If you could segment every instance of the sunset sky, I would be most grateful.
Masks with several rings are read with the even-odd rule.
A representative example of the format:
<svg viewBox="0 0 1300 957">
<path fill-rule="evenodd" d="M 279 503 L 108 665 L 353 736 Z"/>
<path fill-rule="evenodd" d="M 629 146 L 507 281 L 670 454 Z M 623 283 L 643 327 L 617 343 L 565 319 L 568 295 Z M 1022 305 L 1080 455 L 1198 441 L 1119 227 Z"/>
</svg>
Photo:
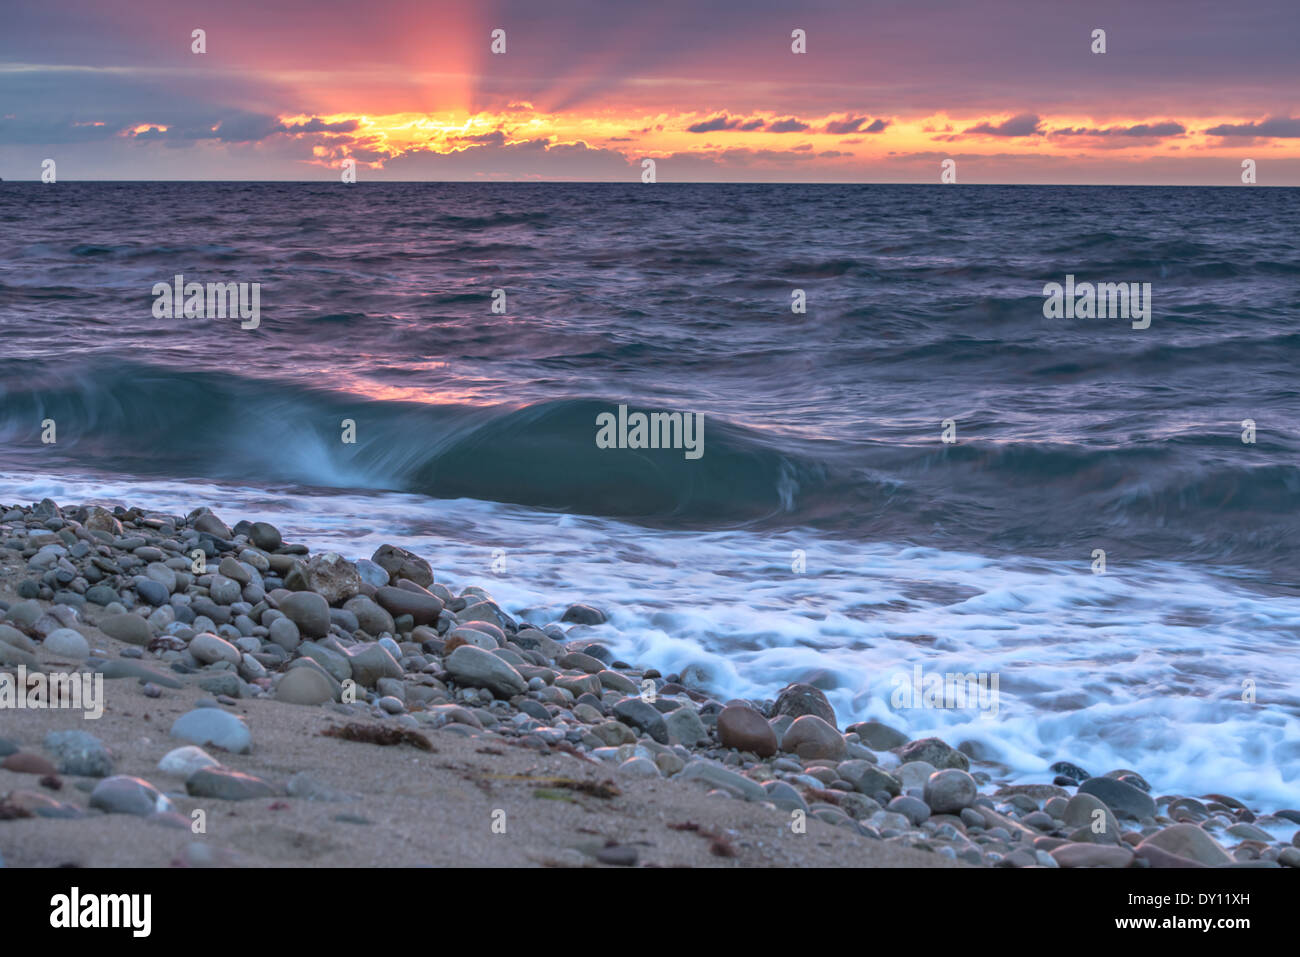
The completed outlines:
<svg viewBox="0 0 1300 957">
<path fill-rule="evenodd" d="M 10 0 L 3 7 L 0 41 L 0 178 L 38 180 L 44 158 L 56 159 L 59 180 L 332 180 L 346 157 L 356 160 L 358 180 L 640 180 L 642 158 L 656 159 L 658 181 L 938 182 L 943 159 L 956 160 L 959 183 L 1240 184 L 1242 159 L 1256 161 L 1259 185 L 1300 185 L 1300 0 L 1061 2 L 982 0 L 803 0 L 654 0 L 406 0 L 82 2 Z M 193 30 L 206 30 L 206 53 L 191 52 Z M 490 52 L 494 29 L 505 30 L 506 53 Z M 806 31 L 807 53 L 790 50 L 795 29 Z M 1096 28 L 1105 29 L 1106 53 L 1091 52 Z"/>
</svg>

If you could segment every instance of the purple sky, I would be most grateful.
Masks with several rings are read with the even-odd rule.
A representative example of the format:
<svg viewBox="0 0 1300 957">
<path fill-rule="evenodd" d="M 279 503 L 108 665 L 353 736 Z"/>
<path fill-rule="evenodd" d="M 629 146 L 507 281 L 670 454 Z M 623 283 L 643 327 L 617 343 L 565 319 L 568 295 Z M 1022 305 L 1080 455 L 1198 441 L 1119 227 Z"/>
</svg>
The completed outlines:
<svg viewBox="0 0 1300 957">
<path fill-rule="evenodd" d="M 1240 184 L 1242 160 L 1254 159 L 1261 185 L 1300 185 L 1300 2 L 1294 0 L 1056 3 L 936 0 L 786 3 L 751 0 L 617 2 L 335 2 L 42 2 L 6 3 L 0 46 L 0 177 L 37 180 L 46 157 L 56 160 L 59 179 L 330 179 L 351 158 L 359 179 L 639 179 L 643 158 L 655 158 L 659 181 L 713 180 L 938 181 L 942 160 L 955 159 L 960 182 Z M 506 30 L 506 53 L 490 52 L 492 30 Z M 794 29 L 806 31 L 807 53 L 791 52 Z M 194 29 L 206 31 L 206 53 L 192 52 Z M 1106 53 L 1092 52 L 1096 28 L 1106 32 Z"/>
</svg>

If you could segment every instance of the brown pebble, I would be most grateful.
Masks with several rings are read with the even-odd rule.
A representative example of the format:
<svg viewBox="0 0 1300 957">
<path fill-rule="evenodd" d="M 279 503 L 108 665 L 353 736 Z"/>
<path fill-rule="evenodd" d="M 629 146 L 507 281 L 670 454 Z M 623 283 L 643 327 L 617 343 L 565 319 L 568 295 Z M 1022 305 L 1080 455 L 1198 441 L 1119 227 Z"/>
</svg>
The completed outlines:
<svg viewBox="0 0 1300 957">
<path fill-rule="evenodd" d="M 717 717 L 717 730 L 720 742 L 725 747 L 753 753 L 761 758 L 773 756 L 778 750 L 777 737 L 774 730 L 760 713 L 745 705 L 728 705 Z"/>
<path fill-rule="evenodd" d="M 19 752 L 8 756 L 0 767 L 19 773 L 24 773 L 40 775 L 55 775 L 57 770 L 54 765 L 42 756 L 28 752 Z"/>
<path fill-rule="evenodd" d="M 39 784 L 48 789 L 57 791 L 61 789 L 63 785 L 62 780 L 56 775 L 45 775 L 40 779 Z"/>
</svg>

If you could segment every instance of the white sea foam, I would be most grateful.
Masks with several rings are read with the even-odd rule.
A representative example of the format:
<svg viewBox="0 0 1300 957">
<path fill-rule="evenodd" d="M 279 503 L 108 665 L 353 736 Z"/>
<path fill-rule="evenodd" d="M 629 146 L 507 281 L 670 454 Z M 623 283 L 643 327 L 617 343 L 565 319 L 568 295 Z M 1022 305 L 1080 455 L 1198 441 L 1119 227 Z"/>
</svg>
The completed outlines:
<svg viewBox="0 0 1300 957">
<path fill-rule="evenodd" d="M 1049 763 L 1067 759 L 1097 774 L 1120 766 L 1139 770 L 1161 792 L 1196 794 L 1218 791 L 1274 807 L 1300 805 L 1300 712 L 1295 649 L 1300 633 L 1300 598 L 1264 595 L 1225 575 L 1171 562 L 1129 565 L 1112 555 L 1108 575 L 1092 575 L 1087 554 L 1071 564 L 1030 558 L 1002 559 L 886 543 L 850 544 L 793 532 L 768 537 L 750 532 L 660 532 L 595 518 L 556 515 L 477 501 L 435 501 L 412 495 L 362 493 L 319 495 L 159 481 L 114 481 L 110 497 L 101 482 L 0 474 L 0 501 L 121 502 L 177 513 L 206 503 L 230 523 L 241 518 L 274 522 L 290 539 L 364 558 L 383 542 L 396 542 L 427 556 L 444 584 L 485 586 L 508 610 L 538 624 L 558 619 L 568 604 L 580 600 L 606 609 L 610 623 L 577 632 L 601 639 L 623 660 L 702 678 L 717 697 L 769 697 L 790 680 L 813 680 L 826 689 L 841 725 L 873 717 L 917 737 L 933 733 L 954 744 L 972 741 L 1016 783 L 1049 781 Z M 892 708 L 893 677 L 918 665 L 928 674 L 993 672 L 1000 678 L 996 718 L 972 709 Z M 806 573 L 792 573 L 789 558 L 795 548 L 806 551 Z M 506 574 L 491 570 L 496 549 L 505 549 Z M 1255 704 L 1242 700 L 1247 681 L 1254 683 Z"/>
</svg>

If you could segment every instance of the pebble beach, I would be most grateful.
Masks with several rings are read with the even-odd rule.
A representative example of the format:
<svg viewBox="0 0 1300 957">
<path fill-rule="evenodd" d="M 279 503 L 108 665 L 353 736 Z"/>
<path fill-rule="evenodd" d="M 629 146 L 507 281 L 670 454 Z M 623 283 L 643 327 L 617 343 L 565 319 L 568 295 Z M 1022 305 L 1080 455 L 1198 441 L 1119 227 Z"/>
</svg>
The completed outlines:
<svg viewBox="0 0 1300 957">
<path fill-rule="evenodd" d="M 599 637 L 609 610 L 575 603 L 556 621 L 525 621 L 477 586 L 454 592 L 438 580 L 438 558 L 388 543 L 367 558 L 312 551 L 265 522 L 227 522 L 205 507 L 181 516 L 116 506 L 58 504 L 0 507 L 0 662 L 11 690 L 57 673 L 102 676 L 102 718 L 31 702 L 0 715 L 0 855 L 9 866 L 282 866 L 368 864 L 554 866 L 945 866 L 1073 868 L 1300 867 L 1300 809 L 1250 807 L 1230 794 L 1171 795 L 1136 769 L 1085 768 L 1057 761 L 1040 784 L 1009 784 L 998 768 L 934 736 L 915 740 L 878 720 L 839 726 L 834 709 L 816 686 L 793 683 L 766 700 L 727 700 L 649 662 L 619 661 Z"/>
</svg>

